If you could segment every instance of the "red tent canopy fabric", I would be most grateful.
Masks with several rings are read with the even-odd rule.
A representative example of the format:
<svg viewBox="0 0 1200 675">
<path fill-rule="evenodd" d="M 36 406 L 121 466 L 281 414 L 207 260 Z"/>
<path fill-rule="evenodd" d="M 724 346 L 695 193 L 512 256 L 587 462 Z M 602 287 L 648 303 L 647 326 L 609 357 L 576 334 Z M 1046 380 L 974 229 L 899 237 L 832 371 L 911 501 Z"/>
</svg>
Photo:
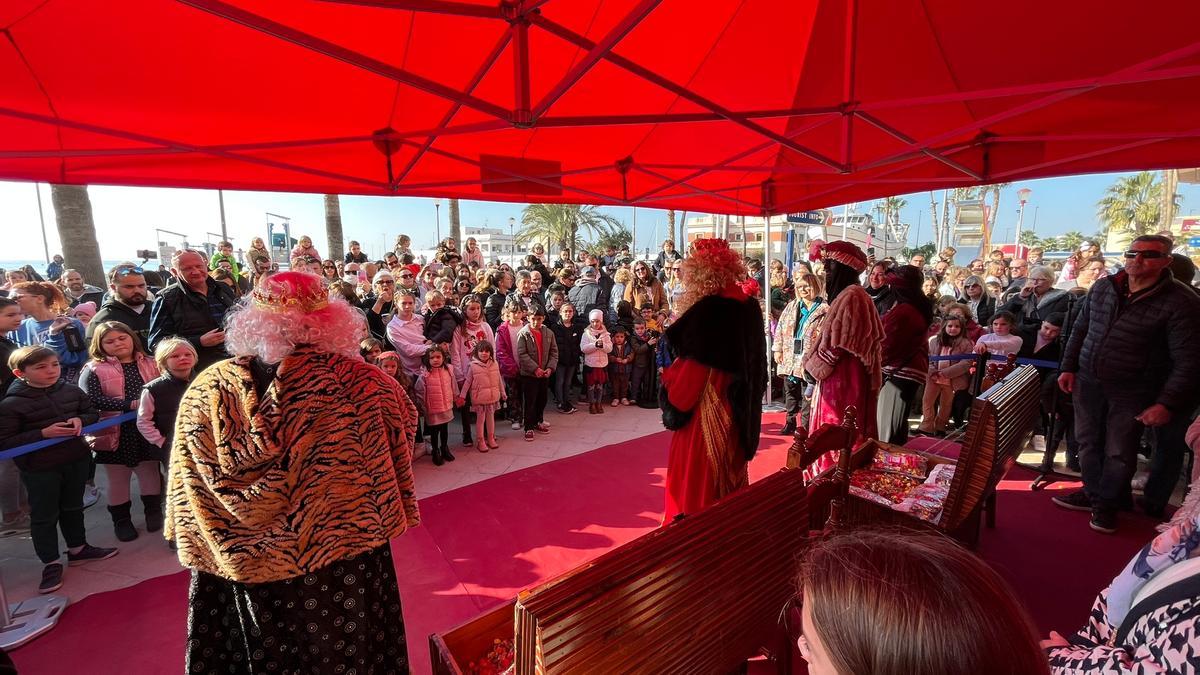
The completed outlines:
<svg viewBox="0 0 1200 675">
<path fill-rule="evenodd" d="M 783 213 L 919 190 L 1087 172 L 1193 166 L 1200 155 L 1200 2 L 1167 0 L 1132 10 L 1084 1 L 982 3 L 954 0 L 140 0 L 6 0 L 0 14 L 0 177 L 65 183 L 168 186 L 630 205 L 735 214 Z"/>
</svg>

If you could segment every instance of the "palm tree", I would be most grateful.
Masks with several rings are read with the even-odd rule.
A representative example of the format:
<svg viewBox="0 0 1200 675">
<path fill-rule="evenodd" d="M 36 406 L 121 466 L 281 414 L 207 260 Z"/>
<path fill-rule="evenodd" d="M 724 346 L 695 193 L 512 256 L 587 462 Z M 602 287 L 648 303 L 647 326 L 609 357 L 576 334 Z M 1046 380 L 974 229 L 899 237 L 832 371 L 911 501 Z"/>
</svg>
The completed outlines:
<svg viewBox="0 0 1200 675">
<path fill-rule="evenodd" d="M 984 189 L 991 192 L 992 198 L 991 207 L 987 215 L 986 231 L 987 235 L 987 240 L 990 244 L 992 234 L 995 232 L 995 227 L 997 215 L 999 211 L 999 206 L 1002 190 L 1012 184 L 1010 183 L 995 183 Z"/>
<path fill-rule="evenodd" d="M 668 209 L 666 212 L 668 224 L 668 238 L 674 239 L 676 235 L 675 233 L 676 223 L 676 211 L 672 209 Z"/>
<path fill-rule="evenodd" d="M 328 251 L 328 258 L 335 261 L 343 259 L 344 252 L 343 247 L 343 232 L 340 208 L 340 200 L 337 194 L 325 194 L 324 199 L 326 232 Z"/>
<path fill-rule="evenodd" d="M 1106 190 L 1105 195 L 1097 204 L 1097 215 L 1107 233 L 1126 232 L 1133 236 L 1145 235 L 1158 226 L 1166 198 L 1163 194 L 1163 184 L 1157 181 L 1154 172 L 1145 171 L 1128 176 L 1121 177 Z M 1169 201 L 1177 209 L 1179 205 L 1179 194 L 1174 194 Z"/>
<path fill-rule="evenodd" d="M 1070 251 L 1076 251 L 1085 239 L 1084 235 L 1077 231 L 1070 231 L 1057 238 L 1057 245 L 1061 247 L 1061 250 Z"/>
<path fill-rule="evenodd" d="M 900 210 L 907 206 L 907 200 L 901 197 L 895 196 L 886 198 L 883 202 L 883 206 L 884 218 L 883 222 L 886 227 L 893 225 L 893 219 L 898 220 Z"/>
<path fill-rule="evenodd" d="M 606 222 L 600 222 L 593 228 L 597 236 L 593 246 L 598 249 L 604 249 L 611 246 L 613 248 L 618 250 L 623 246 L 632 245 L 632 232 L 619 223 L 614 224 Z"/>
<path fill-rule="evenodd" d="M 1161 192 L 1162 208 L 1161 206 L 1159 230 L 1171 230 L 1178 204 L 1179 196 L 1177 192 L 1179 170 L 1164 170 L 1162 174 L 1164 188 Z M 1168 199 L 1169 194 L 1172 198 Z"/>
<path fill-rule="evenodd" d="M 65 185 L 51 184 L 52 202 L 66 266 L 78 270 L 85 280 L 90 283 L 103 286 L 106 278 L 98 245 L 94 223 L 92 208 L 86 186 Z"/>
<path fill-rule="evenodd" d="M 461 233 L 460 206 L 459 199 L 449 199 L 448 215 L 450 228 L 450 236 L 454 241 L 459 250 L 463 250 L 463 243 L 461 237 Z"/>
<path fill-rule="evenodd" d="M 569 249 L 573 259 L 580 228 L 590 233 L 595 233 L 604 225 L 621 227 L 620 221 L 610 215 L 598 212 L 595 206 L 552 204 L 529 204 L 522 212 L 522 228 L 516 235 L 516 243 L 523 244 L 540 241 L 548 241 L 556 243 L 562 249 Z"/>
</svg>

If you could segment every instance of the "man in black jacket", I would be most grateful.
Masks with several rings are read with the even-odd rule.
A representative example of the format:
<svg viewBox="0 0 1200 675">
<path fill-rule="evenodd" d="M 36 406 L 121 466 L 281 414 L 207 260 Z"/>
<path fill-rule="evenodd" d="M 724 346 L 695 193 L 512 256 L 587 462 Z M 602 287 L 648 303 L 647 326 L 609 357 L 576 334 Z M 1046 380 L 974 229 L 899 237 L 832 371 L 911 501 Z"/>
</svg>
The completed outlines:
<svg viewBox="0 0 1200 675">
<path fill-rule="evenodd" d="M 142 268 L 132 263 L 122 263 L 113 268 L 109 274 L 109 298 L 89 323 L 86 340 L 90 345 L 96 326 L 107 321 L 117 321 L 127 326 L 137 334 L 141 341 L 143 349 L 149 350 L 150 311 L 147 303 L 148 295 L 147 285 Z"/>
<path fill-rule="evenodd" d="M 172 257 L 172 273 L 180 282 L 165 288 L 154 303 L 151 311 L 149 341 L 151 350 L 155 348 L 158 342 L 167 337 L 177 336 L 187 340 L 196 348 L 198 355 L 197 372 L 218 361 L 225 358 L 223 322 L 225 315 L 238 301 L 231 287 L 209 278 L 203 256 L 193 250 L 181 250 Z"/>
<path fill-rule="evenodd" d="M 1092 511 L 1091 528 L 1104 533 L 1116 532 L 1116 512 L 1122 507 L 1131 506 L 1130 481 L 1137 467 L 1137 449 L 1145 427 L 1161 427 L 1191 412 L 1200 391 L 1200 355 L 1194 345 L 1200 330 L 1200 298 L 1169 272 L 1171 241 L 1161 236 L 1148 235 L 1136 238 L 1125 255 L 1125 271 L 1097 281 L 1084 300 L 1063 357 L 1058 382 L 1063 391 L 1072 394 L 1084 490 L 1052 499 L 1059 507 Z"/>
</svg>

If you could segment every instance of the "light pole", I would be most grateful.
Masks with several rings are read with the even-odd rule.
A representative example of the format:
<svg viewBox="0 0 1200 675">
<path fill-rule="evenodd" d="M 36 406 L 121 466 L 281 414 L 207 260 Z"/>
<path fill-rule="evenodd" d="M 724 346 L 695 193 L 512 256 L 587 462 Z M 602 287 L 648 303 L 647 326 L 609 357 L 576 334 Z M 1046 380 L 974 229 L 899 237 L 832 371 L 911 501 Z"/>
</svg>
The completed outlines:
<svg viewBox="0 0 1200 675">
<path fill-rule="evenodd" d="M 435 207 L 435 248 L 440 242 L 440 209 L 441 199 L 434 199 Z"/>
<path fill-rule="evenodd" d="M 1032 190 L 1027 188 L 1023 188 L 1017 191 L 1017 197 L 1019 201 L 1019 209 L 1018 222 L 1016 226 L 1016 233 L 1014 249 L 1014 259 L 1019 257 L 1024 258 L 1021 254 L 1021 249 L 1020 238 L 1021 234 L 1025 207 Z"/>
<path fill-rule="evenodd" d="M 514 264 L 515 259 L 516 247 L 514 231 L 515 225 L 515 217 L 509 217 L 508 222 L 510 229 L 510 259 L 509 263 L 510 265 Z"/>
</svg>

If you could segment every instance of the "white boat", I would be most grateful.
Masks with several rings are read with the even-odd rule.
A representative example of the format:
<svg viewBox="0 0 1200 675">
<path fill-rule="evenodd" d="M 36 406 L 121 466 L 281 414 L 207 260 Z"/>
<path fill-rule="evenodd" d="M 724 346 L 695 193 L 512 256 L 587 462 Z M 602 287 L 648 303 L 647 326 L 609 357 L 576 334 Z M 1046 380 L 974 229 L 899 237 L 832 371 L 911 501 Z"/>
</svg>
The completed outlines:
<svg viewBox="0 0 1200 675">
<path fill-rule="evenodd" d="M 807 237 L 804 243 L 807 247 L 807 241 L 818 239 L 828 242 L 837 241 L 850 241 L 865 251 L 872 248 L 876 259 L 898 256 L 907 245 L 906 237 L 909 225 L 895 222 L 885 226 L 874 221 L 870 214 L 850 213 L 846 214 L 833 214 L 824 225 L 810 225 L 805 228 Z"/>
</svg>

